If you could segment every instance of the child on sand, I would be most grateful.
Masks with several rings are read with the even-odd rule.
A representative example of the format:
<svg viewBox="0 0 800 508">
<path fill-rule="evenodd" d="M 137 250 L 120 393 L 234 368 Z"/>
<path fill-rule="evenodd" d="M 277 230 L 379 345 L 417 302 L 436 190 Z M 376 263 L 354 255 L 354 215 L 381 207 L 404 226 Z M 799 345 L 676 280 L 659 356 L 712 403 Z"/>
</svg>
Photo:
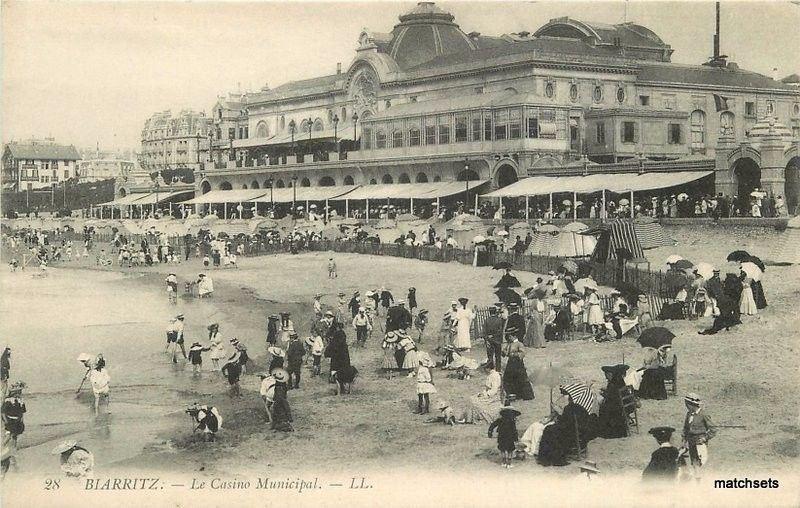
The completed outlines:
<svg viewBox="0 0 800 508">
<path fill-rule="evenodd" d="M 499 449 L 501 454 L 503 468 L 512 468 L 511 459 L 514 453 L 516 446 L 516 442 L 519 438 L 518 432 L 516 426 L 516 418 L 522 413 L 510 406 L 506 406 L 500 409 L 500 418 L 496 419 L 489 427 L 488 432 L 488 437 L 492 439 L 494 428 L 498 430 L 497 440 Z"/>
<path fill-rule="evenodd" d="M 430 394 L 438 392 L 435 387 L 430 369 L 434 364 L 428 355 L 421 354 L 419 357 L 419 367 L 417 371 L 417 382 L 416 386 L 418 397 L 418 414 L 428 414 L 430 411 Z"/>
<path fill-rule="evenodd" d="M 188 356 L 193 368 L 193 375 L 197 375 L 201 372 L 202 366 L 202 353 L 206 351 L 210 351 L 212 347 L 204 347 L 198 342 L 194 342 L 189 350 Z"/>
<path fill-rule="evenodd" d="M 329 258 L 328 263 L 328 274 L 329 278 L 336 278 L 337 276 L 337 269 L 336 264 L 333 258 Z"/>
</svg>

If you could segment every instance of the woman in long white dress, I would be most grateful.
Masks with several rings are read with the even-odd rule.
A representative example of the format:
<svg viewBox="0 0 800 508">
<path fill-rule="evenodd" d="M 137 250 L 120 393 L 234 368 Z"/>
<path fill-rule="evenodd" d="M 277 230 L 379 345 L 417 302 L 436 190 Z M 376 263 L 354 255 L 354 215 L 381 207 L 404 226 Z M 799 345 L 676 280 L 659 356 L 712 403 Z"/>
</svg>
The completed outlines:
<svg viewBox="0 0 800 508">
<path fill-rule="evenodd" d="M 586 298 L 586 304 L 588 307 L 588 324 L 592 329 L 592 331 L 596 333 L 599 328 L 604 326 L 604 316 L 600 301 L 595 289 L 592 287 L 588 287 L 587 289 L 589 293 Z"/>
<path fill-rule="evenodd" d="M 460 306 L 455 313 L 456 327 L 456 337 L 453 345 L 458 349 L 468 350 L 471 349 L 471 339 L 470 334 L 471 324 L 474 317 L 471 309 L 467 308 L 468 299 L 464 298 L 459 299 Z"/>
<path fill-rule="evenodd" d="M 757 307 L 755 302 L 751 285 L 753 281 L 753 279 L 749 277 L 744 277 L 742 281 L 743 287 L 740 299 L 740 313 L 743 315 L 757 315 Z"/>
</svg>

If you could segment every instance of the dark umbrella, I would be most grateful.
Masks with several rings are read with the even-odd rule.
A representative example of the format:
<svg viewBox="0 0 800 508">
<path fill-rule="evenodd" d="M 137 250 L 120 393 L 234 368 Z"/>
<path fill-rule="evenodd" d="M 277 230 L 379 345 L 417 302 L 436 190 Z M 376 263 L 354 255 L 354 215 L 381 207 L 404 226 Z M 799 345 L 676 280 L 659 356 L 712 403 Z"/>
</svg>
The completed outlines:
<svg viewBox="0 0 800 508">
<path fill-rule="evenodd" d="M 502 288 L 521 287 L 521 283 L 517 278 L 513 276 L 508 274 L 504 274 L 495 286 L 495 287 Z"/>
<path fill-rule="evenodd" d="M 727 261 L 731 261 L 740 262 L 745 261 L 751 257 L 749 253 L 745 251 L 741 250 L 737 250 L 730 253 L 727 257 Z"/>
<path fill-rule="evenodd" d="M 694 264 L 691 261 L 683 259 L 678 261 L 672 265 L 674 268 L 684 270 L 688 269 L 693 268 Z"/>
<path fill-rule="evenodd" d="M 493 265 L 493 269 L 495 270 L 504 269 L 512 269 L 513 265 L 509 262 L 503 261 Z"/>
<path fill-rule="evenodd" d="M 522 300 L 521 296 L 513 290 L 505 287 L 496 290 L 495 294 L 502 303 L 508 304 L 512 303 L 521 304 Z"/>
<path fill-rule="evenodd" d="M 756 256 L 748 256 L 747 259 L 741 260 L 741 262 L 750 262 L 757 265 L 762 272 L 765 272 L 766 268 L 765 265 L 761 259 Z"/>
<path fill-rule="evenodd" d="M 656 349 L 668 344 L 671 344 L 675 336 L 671 331 L 664 327 L 652 327 L 644 330 L 637 340 L 642 347 L 651 347 Z"/>
</svg>

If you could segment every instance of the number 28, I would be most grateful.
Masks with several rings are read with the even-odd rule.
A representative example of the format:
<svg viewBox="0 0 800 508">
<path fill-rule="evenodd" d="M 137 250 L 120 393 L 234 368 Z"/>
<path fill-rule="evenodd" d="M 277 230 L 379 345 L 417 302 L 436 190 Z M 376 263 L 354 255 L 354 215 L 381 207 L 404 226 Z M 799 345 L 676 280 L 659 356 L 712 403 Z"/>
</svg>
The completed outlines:
<svg viewBox="0 0 800 508">
<path fill-rule="evenodd" d="M 44 486 L 45 490 L 58 490 L 60 487 L 60 480 L 56 479 L 47 479 Z"/>
</svg>

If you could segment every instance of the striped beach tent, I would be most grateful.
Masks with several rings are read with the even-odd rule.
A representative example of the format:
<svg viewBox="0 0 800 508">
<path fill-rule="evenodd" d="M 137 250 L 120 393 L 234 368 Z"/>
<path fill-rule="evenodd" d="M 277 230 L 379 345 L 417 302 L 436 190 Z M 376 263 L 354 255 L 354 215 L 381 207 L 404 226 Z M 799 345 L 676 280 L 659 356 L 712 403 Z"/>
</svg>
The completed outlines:
<svg viewBox="0 0 800 508">
<path fill-rule="evenodd" d="M 645 258 L 643 250 L 635 231 L 633 221 L 627 220 L 616 219 L 594 228 L 589 229 L 580 233 L 584 235 L 589 235 L 597 237 L 597 244 L 592 255 L 592 259 L 599 262 L 616 259 L 618 249 L 626 249 L 631 255 L 631 260 L 641 260 Z"/>
<path fill-rule="evenodd" d="M 675 245 L 675 241 L 666 235 L 661 224 L 651 217 L 636 218 L 633 223 L 635 232 L 641 246 L 644 250 L 666 246 L 671 246 Z"/>
</svg>

